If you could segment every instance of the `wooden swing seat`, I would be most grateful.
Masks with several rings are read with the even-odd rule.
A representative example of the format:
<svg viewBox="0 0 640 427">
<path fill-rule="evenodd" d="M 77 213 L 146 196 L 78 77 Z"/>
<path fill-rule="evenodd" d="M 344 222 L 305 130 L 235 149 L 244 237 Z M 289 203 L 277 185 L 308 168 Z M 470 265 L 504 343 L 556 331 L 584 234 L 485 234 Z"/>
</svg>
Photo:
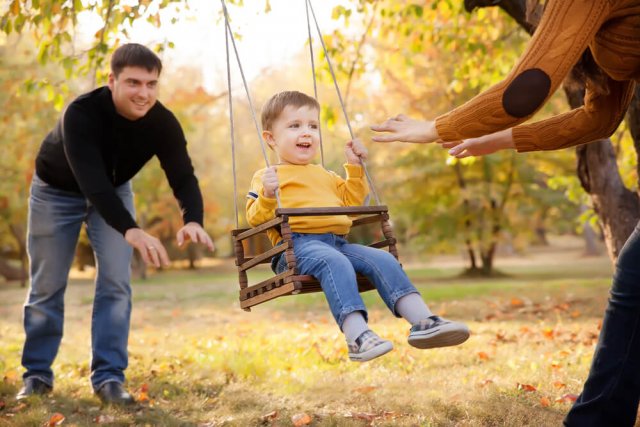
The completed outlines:
<svg viewBox="0 0 640 427">
<path fill-rule="evenodd" d="M 346 215 L 357 217 L 353 221 L 352 227 L 379 222 L 384 239 L 373 243 L 368 246 L 376 248 L 385 248 L 398 259 L 396 244 L 389 218 L 387 205 L 378 206 L 300 208 L 280 208 L 275 211 L 275 218 L 252 228 L 234 229 L 232 233 L 236 262 L 238 268 L 240 289 L 239 293 L 240 307 L 249 312 L 251 307 L 281 296 L 323 291 L 320 284 L 313 276 L 298 274 L 293 247 L 292 233 L 289 222 L 289 216 L 323 216 Z M 247 271 L 260 264 L 270 263 L 273 257 L 284 252 L 287 263 L 287 270 L 257 284 L 249 285 Z M 245 244 L 247 239 L 254 238 L 272 228 L 277 229 L 283 239 L 283 243 L 254 256 L 245 257 Z M 376 288 L 365 276 L 357 275 L 359 292 L 364 292 Z"/>
</svg>

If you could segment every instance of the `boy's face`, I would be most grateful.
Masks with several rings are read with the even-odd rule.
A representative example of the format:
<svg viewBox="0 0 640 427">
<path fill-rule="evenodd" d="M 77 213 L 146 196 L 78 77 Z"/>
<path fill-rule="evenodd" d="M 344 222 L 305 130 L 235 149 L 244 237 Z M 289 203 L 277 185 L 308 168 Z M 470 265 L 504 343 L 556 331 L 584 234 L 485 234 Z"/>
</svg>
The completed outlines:
<svg viewBox="0 0 640 427">
<path fill-rule="evenodd" d="M 287 106 L 273 123 L 271 131 L 263 131 L 263 138 L 274 150 L 278 155 L 281 164 L 305 165 L 310 163 L 316 155 L 319 144 L 319 112 L 316 108 L 305 106 L 301 107 Z"/>
<path fill-rule="evenodd" d="M 149 71 L 146 68 L 128 66 L 123 68 L 117 78 L 112 72 L 109 76 L 108 85 L 112 93 L 112 97 L 117 113 L 122 116 L 130 120 L 134 121 L 144 117 L 153 106 L 157 100 L 158 86 L 158 79 L 159 75 L 157 70 Z"/>
</svg>

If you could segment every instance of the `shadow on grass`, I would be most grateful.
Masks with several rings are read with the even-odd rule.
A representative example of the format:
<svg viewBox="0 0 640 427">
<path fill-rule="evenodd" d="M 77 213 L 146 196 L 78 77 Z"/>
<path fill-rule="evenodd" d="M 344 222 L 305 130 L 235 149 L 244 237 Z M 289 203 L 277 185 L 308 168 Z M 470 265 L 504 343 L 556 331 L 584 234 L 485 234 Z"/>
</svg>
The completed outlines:
<svg viewBox="0 0 640 427">
<path fill-rule="evenodd" d="M 165 410 L 155 401 L 138 402 L 130 406 L 103 405 L 96 397 L 88 395 L 85 391 L 73 390 L 69 393 L 57 391 L 45 396 L 34 396 L 21 401 L 16 401 L 15 396 L 20 386 L 1 382 L 0 387 L 0 426 L 37 426 L 50 425 L 52 418 L 55 414 L 63 414 L 65 424 L 82 426 L 98 424 L 107 424 L 111 426 L 149 425 L 158 426 L 183 426 L 198 425 L 197 421 L 187 419 L 183 416 L 177 415 L 175 410 Z M 211 390 L 192 390 L 188 400 L 194 399 L 199 395 L 211 395 Z M 213 392 L 219 394 L 220 388 Z"/>
</svg>

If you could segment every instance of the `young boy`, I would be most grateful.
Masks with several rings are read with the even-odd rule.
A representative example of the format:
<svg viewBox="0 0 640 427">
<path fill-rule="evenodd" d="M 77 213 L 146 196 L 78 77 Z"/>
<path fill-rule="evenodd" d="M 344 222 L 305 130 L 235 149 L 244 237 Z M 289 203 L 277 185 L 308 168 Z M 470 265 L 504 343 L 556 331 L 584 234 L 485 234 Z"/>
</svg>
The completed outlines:
<svg viewBox="0 0 640 427">
<path fill-rule="evenodd" d="M 396 260 L 389 252 L 362 245 L 348 243 L 343 237 L 350 231 L 351 220 L 346 216 L 290 217 L 298 269 L 300 273 L 315 276 L 320 282 L 335 320 L 345 335 L 350 360 L 364 362 L 380 356 L 392 350 L 392 343 L 381 338 L 368 328 L 366 308 L 357 289 L 356 272 L 365 275 L 374 283 L 380 295 L 394 315 L 405 318 L 412 325 L 408 340 L 409 344 L 422 349 L 456 345 L 468 340 L 469 331 L 465 324 L 442 319 L 431 312 Z M 288 91 L 276 94 L 267 102 L 262 112 L 263 138 L 278 155 L 279 162 L 276 166 L 260 170 L 253 177 L 246 208 L 248 221 L 253 227 L 273 218 L 277 202 L 275 197 L 278 189 L 282 207 L 361 206 L 368 191 L 360 159 L 366 159 L 367 151 L 359 140 L 348 141 L 345 147 L 347 180 L 312 163 L 319 145 L 319 105 L 315 99 L 299 92 Z M 283 254 L 274 263 L 276 273 L 283 272 L 287 267 Z M 273 228 L 268 235 L 274 246 L 280 242 L 281 237 Z"/>
</svg>

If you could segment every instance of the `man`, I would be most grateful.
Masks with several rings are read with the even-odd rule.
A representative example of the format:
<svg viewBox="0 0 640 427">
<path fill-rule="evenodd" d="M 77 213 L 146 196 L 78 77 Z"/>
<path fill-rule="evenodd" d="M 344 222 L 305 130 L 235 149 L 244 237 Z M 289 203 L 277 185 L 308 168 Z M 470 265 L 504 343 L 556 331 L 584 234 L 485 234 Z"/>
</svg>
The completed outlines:
<svg viewBox="0 0 640 427">
<path fill-rule="evenodd" d="M 79 233 L 84 221 L 95 254 L 97 270 L 92 320 L 92 345 L 91 380 L 94 391 L 104 403 L 129 404 L 135 401 L 123 387 L 128 360 L 127 349 L 131 308 L 130 263 L 134 248 L 138 250 L 146 264 L 157 266 L 170 264 L 167 252 L 159 240 L 136 225 L 130 180 L 152 156 L 157 156 L 182 210 L 185 225 L 176 233 L 179 246 L 189 239 L 205 245 L 213 251 L 213 242 L 203 228 L 203 206 L 201 192 L 187 151 L 184 134 L 175 116 L 157 100 L 158 80 L 162 67 L 160 59 L 150 50 L 140 44 L 125 44 L 113 53 L 108 85 L 78 97 L 68 107 L 54 129 L 45 138 L 36 159 L 36 172 L 33 177 L 29 206 L 28 243 L 31 284 L 24 310 L 25 343 L 22 357 L 24 386 L 17 395 L 18 399 L 50 392 L 53 387 L 52 365 L 62 339 L 65 291 Z"/>
</svg>

